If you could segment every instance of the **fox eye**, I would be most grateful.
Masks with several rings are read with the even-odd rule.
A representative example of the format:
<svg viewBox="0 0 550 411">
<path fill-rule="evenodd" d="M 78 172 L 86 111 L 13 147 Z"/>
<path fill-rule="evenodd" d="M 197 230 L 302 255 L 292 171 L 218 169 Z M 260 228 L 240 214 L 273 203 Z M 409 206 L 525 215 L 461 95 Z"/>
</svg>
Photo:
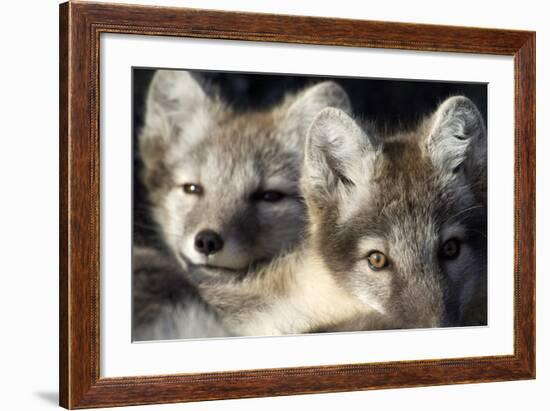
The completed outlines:
<svg viewBox="0 0 550 411">
<path fill-rule="evenodd" d="M 367 255 L 367 260 L 370 268 L 375 271 L 381 270 L 387 266 L 387 257 L 382 252 L 378 251 L 373 251 Z"/>
<path fill-rule="evenodd" d="M 199 195 L 203 193 L 203 191 L 202 186 L 192 183 L 186 183 L 188 184 L 183 184 L 183 189 L 186 194 L 190 194 Z"/>
<path fill-rule="evenodd" d="M 253 194 L 252 196 L 252 200 L 255 201 L 276 202 L 282 200 L 285 196 L 286 195 L 278 191 L 272 190 L 267 190 L 265 191 L 259 191 Z"/>
<path fill-rule="evenodd" d="M 459 254 L 460 250 L 460 244 L 458 240 L 454 239 L 449 239 L 451 240 L 446 241 L 443 245 L 440 253 L 443 259 L 450 260 L 457 258 Z"/>
</svg>

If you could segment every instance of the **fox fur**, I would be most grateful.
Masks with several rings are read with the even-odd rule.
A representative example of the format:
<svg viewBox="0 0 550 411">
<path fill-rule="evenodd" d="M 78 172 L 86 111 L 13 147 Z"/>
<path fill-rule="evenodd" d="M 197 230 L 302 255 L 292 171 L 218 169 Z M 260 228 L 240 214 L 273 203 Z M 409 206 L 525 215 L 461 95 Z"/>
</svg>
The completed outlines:
<svg viewBox="0 0 550 411">
<path fill-rule="evenodd" d="M 202 295 L 229 328 L 238 335 L 275 335 L 316 331 L 333 331 L 478 325 L 486 323 L 486 132 L 484 122 L 476 106 L 468 98 L 457 96 L 445 100 L 434 113 L 412 130 L 386 136 L 378 135 L 371 126 L 360 124 L 344 112 L 335 108 L 326 108 L 317 115 L 309 128 L 301 186 L 308 213 L 308 235 L 301 247 L 282 257 L 273 260 L 252 275 L 219 282 L 220 274 L 210 267 L 202 269 L 197 283 Z M 383 253 L 388 263 L 380 269 L 373 269 L 367 257 L 374 252 Z M 468 315 L 472 309 L 482 315 Z"/>
</svg>

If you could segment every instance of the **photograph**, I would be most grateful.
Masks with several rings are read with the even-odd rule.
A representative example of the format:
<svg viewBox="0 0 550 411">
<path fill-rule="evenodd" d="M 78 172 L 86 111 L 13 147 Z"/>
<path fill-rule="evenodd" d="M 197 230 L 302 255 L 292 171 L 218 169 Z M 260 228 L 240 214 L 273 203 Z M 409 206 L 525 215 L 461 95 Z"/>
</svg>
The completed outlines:
<svg viewBox="0 0 550 411">
<path fill-rule="evenodd" d="M 541 24 L 525 18 L 527 11 L 513 9 L 517 19 L 497 24 L 485 14 L 459 16 L 407 4 L 402 11 L 386 5 L 388 14 L 377 14 L 371 5 L 361 13 L 340 14 L 341 5 L 329 10 L 317 1 L 314 14 L 274 10 L 196 8 L 192 5 L 130 4 L 78 0 L 59 4 L 59 116 L 48 116 L 59 122 L 59 152 L 46 156 L 59 162 L 57 167 L 43 167 L 57 173 L 59 223 L 58 278 L 55 295 L 58 300 L 58 404 L 69 409 L 207 401 L 254 398 L 367 391 L 381 403 L 359 401 L 361 408 L 387 406 L 387 394 L 409 407 L 412 398 L 445 385 L 456 385 L 456 400 L 433 403 L 435 410 L 453 404 L 465 408 L 495 402 L 520 405 L 495 384 L 478 383 L 537 379 L 537 309 L 536 242 L 536 41 Z M 19 191 L 34 194 L 28 204 L 35 207 L 41 185 L 25 186 L 38 175 L 30 172 L 16 180 Z M 464 390 L 477 390 L 482 401 L 464 402 Z M 22 164 L 29 156 L 11 156 Z"/>
<path fill-rule="evenodd" d="M 406 79 L 308 76 L 303 74 L 230 72 L 176 68 L 132 67 L 132 192 L 132 342 L 209 338 L 250 337 L 451 327 L 487 327 L 487 83 Z"/>
</svg>

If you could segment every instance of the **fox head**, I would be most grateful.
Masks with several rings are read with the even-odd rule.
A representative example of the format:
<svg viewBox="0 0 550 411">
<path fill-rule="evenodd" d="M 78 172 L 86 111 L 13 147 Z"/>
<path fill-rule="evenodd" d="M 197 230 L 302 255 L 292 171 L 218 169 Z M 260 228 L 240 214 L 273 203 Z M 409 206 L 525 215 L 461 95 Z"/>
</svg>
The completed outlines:
<svg viewBox="0 0 550 411">
<path fill-rule="evenodd" d="M 339 284 L 365 303 L 396 321 L 397 326 L 411 328 L 467 325 L 466 313 L 486 279 L 486 133 L 483 119 L 474 104 L 466 97 L 452 97 L 443 102 L 436 111 L 414 131 L 380 138 L 341 111 L 329 107 L 318 114 L 311 126 L 308 135 L 302 186 L 312 222 L 311 227 L 314 247 Z M 486 305 L 483 294 L 479 304 Z"/>
<path fill-rule="evenodd" d="M 345 91 L 333 82 L 320 83 L 284 100 L 280 105 L 269 110 L 250 112 L 235 112 L 213 93 L 206 93 L 189 72 L 161 70 L 156 73 L 148 90 L 144 127 L 140 134 L 139 146 L 144 165 L 143 180 L 148 191 L 154 217 L 166 242 L 184 266 L 210 267 L 235 271 L 246 270 L 255 263 L 270 259 L 291 248 L 300 240 L 304 218 L 304 206 L 299 190 L 299 183 L 307 128 L 317 113 L 329 105 L 349 112 L 350 104 Z"/>
</svg>

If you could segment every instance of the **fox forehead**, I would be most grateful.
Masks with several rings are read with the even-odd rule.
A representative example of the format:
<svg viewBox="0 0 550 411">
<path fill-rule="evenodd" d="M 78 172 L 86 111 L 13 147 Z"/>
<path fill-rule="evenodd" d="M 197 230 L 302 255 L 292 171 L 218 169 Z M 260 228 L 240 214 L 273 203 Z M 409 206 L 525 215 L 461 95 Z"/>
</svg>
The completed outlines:
<svg viewBox="0 0 550 411">
<path fill-rule="evenodd" d="M 375 233 L 393 243 L 404 239 L 418 243 L 425 243 L 434 237 L 438 238 L 448 232 L 460 232 L 460 224 L 468 224 L 471 214 L 462 211 L 475 209 L 476 202 L 468 186 L 463 183 L 457 178 L 451 178 L 439 175 L 435 170 L 423 173 L 413 169 L 401 168 L 400 173 L 393 171 L 394 175 L 370 184 L 372 205 L 357 214 L 354 223 L 362 228 L 365 233 Z"/>
<path fill-rule="evenodd" d="M 174 181 L 178 184 L 182 184 L 186 182 L 202 182 L 203 184 L 228 185 L 227 188 L 241 184 L 250 185 L 267 185 L 273 188 L 297 190 L 301 163 L 301 153 L 288 148 L 277 139 L 257 134 L 252 139 L 241 133 L 229 136 L 220 134 L 212 134 L 190 149 L 173 154 L 169 168 L 172 172 Z"/>
<path fill-rule="evenodd" d="M 395 216 L 404 216 L 411 215 L 421 220 L 429 218 L 440 223 L 445 219 L 447 214 L 455 210 L 471 205 L 476 202 L 471 188 L 472 182 L 464 175 L 443 169 L 433 164 L 423 144 L 424 138 L 422 133 L 406 135 L 386 139 L 380 156 L 375 163 L 372 177 L 367 182 L 368 190 L 372 192 L 371 198 L 375 203 L 374 210 L 381 210 L 380 214 L 390 219 Z"/>
</svg>

